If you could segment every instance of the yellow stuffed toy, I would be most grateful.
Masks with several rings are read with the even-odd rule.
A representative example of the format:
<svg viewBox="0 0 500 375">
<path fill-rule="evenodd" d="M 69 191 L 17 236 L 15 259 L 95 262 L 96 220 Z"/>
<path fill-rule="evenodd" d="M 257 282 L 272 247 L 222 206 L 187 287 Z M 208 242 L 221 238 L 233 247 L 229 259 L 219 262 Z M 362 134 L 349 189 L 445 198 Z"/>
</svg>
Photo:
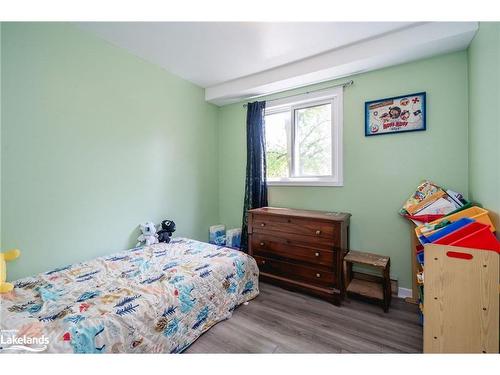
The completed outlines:
<svg viewBox="0 0 500 375">
<path fill-rule="evenodd" d="M 6 261 L 10 261 L 15 259 L 20 256 L 20 251 L 17 249 L 13 249 L 3 253 L 0 252 L 0 293 L 7 293 L 12 290 L 14 286 L 10 283 L 6 283 Z"/>
</svg>

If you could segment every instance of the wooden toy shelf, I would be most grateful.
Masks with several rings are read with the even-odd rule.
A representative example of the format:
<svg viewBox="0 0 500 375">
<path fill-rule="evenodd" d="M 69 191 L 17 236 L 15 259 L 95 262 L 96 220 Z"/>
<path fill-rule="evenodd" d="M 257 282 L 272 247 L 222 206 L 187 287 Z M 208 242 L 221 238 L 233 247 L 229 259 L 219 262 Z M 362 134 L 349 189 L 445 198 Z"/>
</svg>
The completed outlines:
<svg viewBox="0 0 500 375">
<path fill-rule="evenodd" d="M 499 254 L 495 251 L 475 249 L 443 245 L 429 244 L 425 246 L 425 261 L 424 265 L 425 277 L 424 328 L 424 353 L 499 353 Z"/>
<path fill-rule="evenodd" d="M 406 302 L 415 304 L 419 304 L 418 297 L 418 291 L 417 274 L 419 271 L 419 265 L 416 259 L 416 248 L 420 243 L 416 235 L 415 230 L 415 225 L 412 223 L 410 227 L 410 237 L 411 241 L 410 248 L 411 263 L 412 271 L 412 297 L 406 298 Z"/>
</svg>

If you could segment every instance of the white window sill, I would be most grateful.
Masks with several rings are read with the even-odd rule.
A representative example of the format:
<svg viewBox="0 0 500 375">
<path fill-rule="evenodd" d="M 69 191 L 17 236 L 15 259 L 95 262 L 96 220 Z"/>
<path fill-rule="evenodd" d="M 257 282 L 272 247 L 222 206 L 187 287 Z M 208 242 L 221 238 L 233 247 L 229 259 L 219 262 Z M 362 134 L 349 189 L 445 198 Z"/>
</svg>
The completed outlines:
<svg viewBox="0 0 500 375">
<path fill-rule="evenodd" d="M 344 186 L 342 181 L 330 179 L 312 179 L 302 178 L 300 179 L 267 180 L 267 185 L 270 186 L 321 186 L 340 187 Z"/>
</svg>

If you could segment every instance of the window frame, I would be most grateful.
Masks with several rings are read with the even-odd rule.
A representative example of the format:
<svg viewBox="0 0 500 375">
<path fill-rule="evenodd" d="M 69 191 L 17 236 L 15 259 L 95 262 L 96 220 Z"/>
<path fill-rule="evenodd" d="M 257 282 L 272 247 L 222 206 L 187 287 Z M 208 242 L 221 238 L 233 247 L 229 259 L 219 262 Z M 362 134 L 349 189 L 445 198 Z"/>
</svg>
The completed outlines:
<svg viewBox="0 0 500 375">
<path fill-rule="evenodd" d="M 331 89 L 299 95 L 283 99 L 273 100 L 271 105 L 266 105 L 265 115 L 287 112 L 290 114 L 290 138 L 291 149 L 288 156 L 288 164 L 290 177 L 284 178 L 267 178 L 267 184 L 270 186 L 343 186 L 343 87 L 337 87 Z M 296 158 L 297 146 L 295 140 L 297 110 L 313 107 L 326 104 L 331 104 L 331 142 L 332 150 L 331 154 L 332 162 L 332 174 L 327 176 L 296 176 Z"/>
</svg>

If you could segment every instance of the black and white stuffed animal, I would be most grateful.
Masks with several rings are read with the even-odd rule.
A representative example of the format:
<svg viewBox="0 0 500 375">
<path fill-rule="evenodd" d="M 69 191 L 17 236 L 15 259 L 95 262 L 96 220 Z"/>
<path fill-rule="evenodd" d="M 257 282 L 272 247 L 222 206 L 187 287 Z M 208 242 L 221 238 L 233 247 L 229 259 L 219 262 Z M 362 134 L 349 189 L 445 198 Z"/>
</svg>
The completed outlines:
<svg viewBox="0 0 500 375">
<path fill-rule="evenodd" d="M 169 243 L 173 232 L 175 232 L 176 229 L 175 222 L 171 220 L 163 220 L 161 224 L 161 228 L 157 233 L 159 242 Z"/>
</svg>

